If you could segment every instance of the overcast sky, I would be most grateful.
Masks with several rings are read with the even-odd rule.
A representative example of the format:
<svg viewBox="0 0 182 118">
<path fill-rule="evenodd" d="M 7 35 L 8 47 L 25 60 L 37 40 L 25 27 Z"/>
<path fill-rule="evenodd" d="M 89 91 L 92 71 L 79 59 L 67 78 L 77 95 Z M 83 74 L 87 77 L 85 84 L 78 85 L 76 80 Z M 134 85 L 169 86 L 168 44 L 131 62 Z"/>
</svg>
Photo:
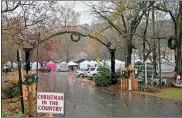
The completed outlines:
<svg viewBox="0 0 182 118">
<path fill-rule="evenodd" d="M 90 23 L 94 20 L 94 16 L 92 15 L 93 16 L 89 15 L 88 9 L 89 11 L 89 7 L 82 2 L 84 1 L 76 1 L 75 4 L 74 10 L 80 13 L 81 14 L 80 19 L 80 23 L 79 21 L 80 26 L 82 24 L 88 23 L 86 24 L 92 24 Z M 162 14 L 165 16 L 162 18 L 162 19 L 158 17 L 156 17 L 156 21 L 158 19 L 162 20 L 163 19 L 170 19 L 171 18 L 169 14 L 168 14 L 164 12 Z M 71 1 L 60 1 L 59 0 L 60 4 L 66 4 L 64 3 L 72 4 L 75 2 Z M 92 1 L 92 3 L 96 4 L 99 2 L 97 1 Z M 87 2 L 87 3 L 89 2 L 85 1 L 83 2 Z M 163 14 L 167 14 L 168 15 L 165 15 Z"/>
<path fill-rule="evenodd" d="M 89 15 L 89 11 L 88 13 L 89 7 L 86 5 L 81 1 L 76 1 L 75 4 L 75 8 L 73 9 L 81 14 L 80 19 L 80 20 L 79 24 L 83 24 L 88 23 L 86 24 L 91 24 L 92 20 L 94 20 L 94 16 Z M 63 4 L 68 3 L 73 4 L 73 1 L 60 1 L 60 4 Z M 92 1 L 93 3 L 97 3 L 97 1 Z"/>
</svg>

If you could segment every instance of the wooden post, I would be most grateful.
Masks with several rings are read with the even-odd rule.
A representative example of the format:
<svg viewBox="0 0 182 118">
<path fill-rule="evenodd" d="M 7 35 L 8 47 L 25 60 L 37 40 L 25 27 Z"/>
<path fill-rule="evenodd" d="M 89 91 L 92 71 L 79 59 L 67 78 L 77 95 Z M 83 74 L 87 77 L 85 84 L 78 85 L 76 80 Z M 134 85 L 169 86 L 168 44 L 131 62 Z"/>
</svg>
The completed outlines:
<svg viewBox="0 0 182 118">
<path fill-rule="evenodd" d="M 122 78 L 120 80 L 120 84 L 121 84 L 120 86 L 122 91 Z"/>
<path fill-rule="evenodd" d="M 29 117 L 33 117 L 32 110 L 32 105 L 33 95 L 31 91 L 29 91 L 28 98 L 28 113 Z"/>
<path fill-rule="evenodd" d="M 45 115 L 47 116 L 45 117 L 53 117 L 53 114 L 49 113 Z"/>
</svg>

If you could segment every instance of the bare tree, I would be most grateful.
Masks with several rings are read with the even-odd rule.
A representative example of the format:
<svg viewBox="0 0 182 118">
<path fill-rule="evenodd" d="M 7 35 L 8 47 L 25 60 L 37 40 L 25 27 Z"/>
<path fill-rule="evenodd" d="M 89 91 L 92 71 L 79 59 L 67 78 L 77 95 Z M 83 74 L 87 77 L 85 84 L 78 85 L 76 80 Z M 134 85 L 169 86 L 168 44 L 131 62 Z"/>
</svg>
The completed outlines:
<svg viewBox="0 0 182 118">
<path fill-rule="evenodd" d="M 71 3 L 73 4 L 66 3 L 63 5 L 59 4 L 55 5 L 53 9 L 54 13 L 51 15 L 54 15 L 54 17 L 51 17 L 55 19 L 53 24 L 50 24 L 55 28 L 64 27 L 78 25 L 79 18 L 80 14 L 74 10 L 75 4 L 75 2 Z M 63 48 L 61 49 L 65 50 L 67 59 L 66 60 L 68 63 L 69 59 L 69 55 L 71 50 L 72 52 L 71 48 L 73 43 L 70 39 L 70 36 L 66 34 L 63 36 L 59 36 L 59 38 L 61 42 L 60 42 Z"/>
<path fill-rule="evenodd" d="M 127 60 L 127 66 L 131 64 L 131 56 L 133 47 L 135 49 L 136 49 L 135 45 L 133 43 L 133 37 L 135 34 L 137 28 L 140 23 L 140 22 L 145 14 L 155 2 L 149 1 L 151 2 L 144 1 L 136 2 L 127 1 L 129 2 L 118 1 L 114 1 L 110 2 L 108 1 L 106 2 L 100 2 L 99 5 L 96 5 L 91 3 L 87 4 L 91 8 L 91 12 L 92 14 L 96 14 L 99 18 L 101 18 L 109 23 L 110 26 L 113 27 L 122 37 L 124 41 L 125 38 L 126 42 L 126 47 L 127 57 L 126 62 Z"/>
</svg>

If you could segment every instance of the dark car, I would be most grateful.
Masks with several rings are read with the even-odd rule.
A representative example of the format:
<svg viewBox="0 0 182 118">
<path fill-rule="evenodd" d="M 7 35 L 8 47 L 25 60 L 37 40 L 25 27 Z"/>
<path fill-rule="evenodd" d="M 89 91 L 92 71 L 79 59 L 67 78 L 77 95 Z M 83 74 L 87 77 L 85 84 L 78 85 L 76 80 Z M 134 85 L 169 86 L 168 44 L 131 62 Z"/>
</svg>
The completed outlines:
<svg viewBox="0 0 182 118">
<path fill-rule="evenodd" d="M 50 67 L 46 66 L 39 68 L 38 71 L 43 72 L 50 72 L 51 71 Z"/>
<path fill-rule="evenodd" d="M 4 65 L 2 69 L 4 73 L 5 71 L 5 73 L 8 72 L 13 72 L 15 70 L 13 68 L 8 66 Z"/>
</svg>

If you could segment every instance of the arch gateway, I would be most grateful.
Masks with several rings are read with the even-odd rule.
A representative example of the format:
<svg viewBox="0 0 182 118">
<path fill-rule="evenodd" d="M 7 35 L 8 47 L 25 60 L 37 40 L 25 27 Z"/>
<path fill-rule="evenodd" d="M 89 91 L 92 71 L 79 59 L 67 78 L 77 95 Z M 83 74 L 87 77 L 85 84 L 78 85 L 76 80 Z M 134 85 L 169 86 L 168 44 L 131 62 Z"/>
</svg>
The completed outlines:
<svg viewBox="0 0 182 118">
<path fill-rule="evenodd" d="M 112 45 L 110 41 L 99 33 L 85 27 L 81 26 L 67 26 L 65 27 L 61 27 L 57 29 L 51 30 L 40 35 L 40 36 L 39 40 L 28 40 L 27 38 L 26 42 L 31 45 L 32 48 L 34 49 L 38 48 L 39 44 L 41 44 L 46 41 L 50 39 L 55 36 L 60 35 L 67 34 L 65 33 L 70 34 L 70 38 L 73 42 L 77 42 L 83 37 L 89 37 L 95 39 L 107 48 L 110 53 L 111 61 L 111 75 L 112 73 L 111 77 L 114 78 L 115 72 L 115 52 L 116 48 Z M 26 62 L 28 61 L 27 59 Z M 76 35 L 76 39 L 75 37 Z"/>
</svg>

